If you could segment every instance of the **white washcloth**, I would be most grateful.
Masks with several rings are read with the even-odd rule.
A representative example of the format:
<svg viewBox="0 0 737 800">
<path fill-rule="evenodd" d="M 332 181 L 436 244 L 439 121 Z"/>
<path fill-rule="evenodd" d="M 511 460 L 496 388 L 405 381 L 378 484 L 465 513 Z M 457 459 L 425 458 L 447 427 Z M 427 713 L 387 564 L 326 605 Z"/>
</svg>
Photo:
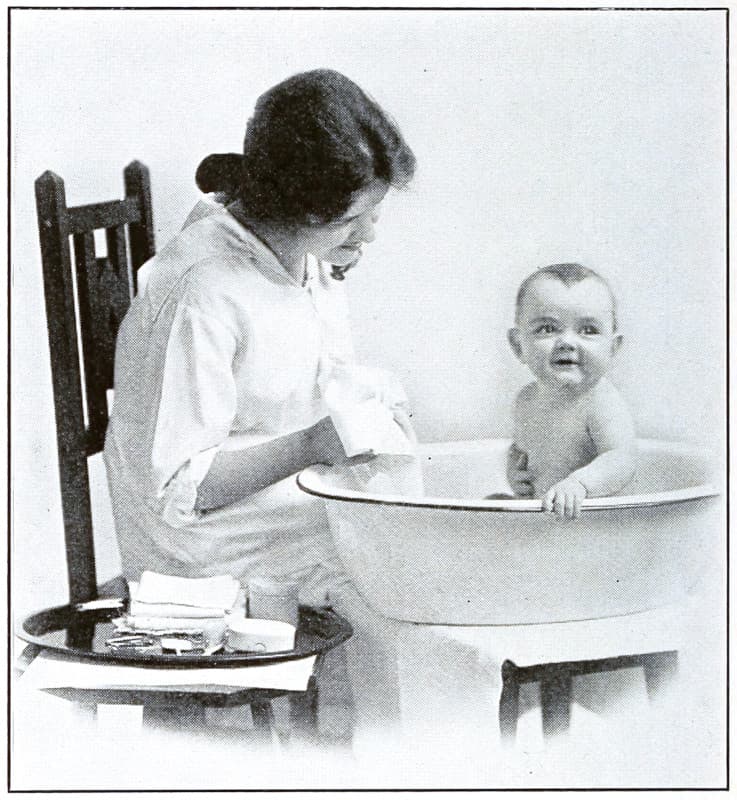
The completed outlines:
<svg viewBox="0 0 737 800">
<path fill-rule="evenodd" d="M 185 630 L 205 630 L 211 637 L 220 638 L 224 634 L 226 625 L 226 614 L 244 609 L 245 599 L 239 583 L 229 575 L 200 579 L 190 579 L 158 574 L 146 570 L 142 575 L 140 583 L 129 581 L 130 609 L 123 619 L 126 627 L 133 630 L 163 631 L 172 629 Z"/>
<path fill-rule="evenodd" d="M 187 607 L 190 611 L 199 610 L 215 610 L 221 615 L 233 608 L 238 597 L 240 586 L 237 580 L 229 575 L 221 575 L 211 578 L 181 578 L 147 571 L 142 574 L 135 595 L 131 592 L 131 601 L 155 605 Z M 182 616 L 197 616 L 197 614 L 190 613 Z"/>
<path fill-rule="evenodd" d="M 113 622 L 121 632 L 137 631 L 157 635 L 176 635 L 176 633 L 193 632 L 201 632 L 209 641 L 214 642 L 222 639 L 227 628 L 227 616 L 216 618 L 197 618 L 153 616 L 145 616 L 126 614 Z"/>
<path fill-rule="evenodd" d="M 129 614 L 137 618 L 153 617 L 158 618 L 169 618 L 206 619 L 221 618 L 225 617 L 225 610 L 218 608 L 184 606 L 173 604 L 152 604 L 131 600 L 129 608 Z"/>
<path fill-rule="evenodd" d="M 385 455 L 381 455 L 366 463 L 353 465 L 341 469 L 347 470 L 355 484 L 357 490 L 376 495 L 391 495 L 415 499 L 424 497 L 423 478 L 421 464 L 418 458 L 401 458 Z"/>
<path fill-rule="evenodd" d="M 394 419 L 393 409 L 407 406 L 407 397 L 397 379 L 385 370 L 337 362 L 321 365 L 320 387 L 325 405 L 348 457 L 366 454 L 382 454 L 400 456 L 414 456 L 415 446 Z"/>
</svg>

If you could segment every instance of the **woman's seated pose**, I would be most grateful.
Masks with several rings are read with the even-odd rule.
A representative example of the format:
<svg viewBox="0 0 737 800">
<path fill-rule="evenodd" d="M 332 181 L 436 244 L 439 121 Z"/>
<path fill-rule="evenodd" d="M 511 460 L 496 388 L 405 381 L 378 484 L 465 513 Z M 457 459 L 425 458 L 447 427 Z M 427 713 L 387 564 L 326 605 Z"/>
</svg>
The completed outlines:
<svg viewBox="0 0 737 800">
<path fill-rule="evenodd" d="M 323 603 L 331 583 L 342 578 L 321 500 L 299 492 L 293 475 L 310 464 L 338 462 L 346 457 L 321 396 L 318 380 L 325 365 L 353 358 L 342 278 L 360 259 L 363 245 L 373 242 L 380 204 L 389 188 L 408 184 L 416 161 L 394 122 L 355 84 L 337 71 L 316 70 L 291 77 L 262 94 L 247 125 L 243 154 L 210 155 L 197 170 L 198 186 L 212 193 L 195 208 L 181 232 L 141 269 L 141 288 L 119 330 L 115 369 L 115 398 L 104 453 L 125 577 L 135 581 L 144 569 L 192 578 L 226 573 L 244 582 L 252 574 L 300 581 L 302 602 Z M 398 409 L 396 421 L 408 431 L 407 417 Z"/>
</svg>

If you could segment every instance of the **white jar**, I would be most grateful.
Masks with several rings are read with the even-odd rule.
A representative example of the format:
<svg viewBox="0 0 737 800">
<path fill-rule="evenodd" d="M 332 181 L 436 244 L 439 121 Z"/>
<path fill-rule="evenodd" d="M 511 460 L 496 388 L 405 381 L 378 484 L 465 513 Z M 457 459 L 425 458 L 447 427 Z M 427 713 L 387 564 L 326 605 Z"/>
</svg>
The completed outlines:
<svg viewBox="0 0 737 800">
<path fill-rule="evenodd" d="M 288 581 L 267 577 L 254 577 L 247 580 L 248 596 L 247 614 L 249 618 L 277 620 L 289 623 L 297 627 L 299 619 L 298 600 L 300 584 L 294 581 Z"/>
</svg>

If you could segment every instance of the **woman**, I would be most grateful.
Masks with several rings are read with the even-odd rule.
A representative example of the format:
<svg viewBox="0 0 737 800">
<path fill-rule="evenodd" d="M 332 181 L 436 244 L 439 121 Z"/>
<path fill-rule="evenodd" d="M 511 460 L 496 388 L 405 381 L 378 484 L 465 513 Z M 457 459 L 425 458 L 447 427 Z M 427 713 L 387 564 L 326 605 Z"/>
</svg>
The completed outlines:
<svg viewBox="0 0 737 800">
<path fill-rule="evenodd" d="M 220 192 L 195 208 L 184 229 L 143 268 L 144 285 L 120 327 L 116 351 L 115 401 L 106 440 L 105 457 L 124 574 L 135 581 L 144 569 L 190 577 L 229 574 L 243 581 L 254 574 L 300 581 L 302 602 L 324 603 L 327 589 L 340 573 L 321 502 L 298 491 L 293 475 L 313 463 L 334 463 L 346 457 L 320 396 L 318 378 L 329 365 L 353 357 L 341 278 L 360 259 L 362 246 L 372 242 L 380 204 L 389 188 L 405 186 L 414 172 L 414 157 L 393 121 L 353 82 L 335 71 L 317 70 L 293 76 L 261 95 L 246 130 L 243 155 L 210 156 L 196 174 L 200 188 Z M 408 426 L 400 408 L 395 410 L 398 423 Z"/>
</svg>

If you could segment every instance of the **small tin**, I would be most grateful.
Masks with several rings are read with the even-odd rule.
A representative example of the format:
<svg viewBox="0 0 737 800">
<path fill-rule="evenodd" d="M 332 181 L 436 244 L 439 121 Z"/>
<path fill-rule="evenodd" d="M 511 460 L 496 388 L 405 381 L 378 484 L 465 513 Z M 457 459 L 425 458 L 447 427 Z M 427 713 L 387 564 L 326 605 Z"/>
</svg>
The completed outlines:
<svg viewBox="0 0 737 800">
<path fill-rule="evenodd" d="M 299 619 L 299 593 L 300 583 L 268 577 L 253 577 L 248 580 L 248 599 L 247 614 L 249 618 L 277 620 L 289 623 L 297 628 Z"/>
</svg>

